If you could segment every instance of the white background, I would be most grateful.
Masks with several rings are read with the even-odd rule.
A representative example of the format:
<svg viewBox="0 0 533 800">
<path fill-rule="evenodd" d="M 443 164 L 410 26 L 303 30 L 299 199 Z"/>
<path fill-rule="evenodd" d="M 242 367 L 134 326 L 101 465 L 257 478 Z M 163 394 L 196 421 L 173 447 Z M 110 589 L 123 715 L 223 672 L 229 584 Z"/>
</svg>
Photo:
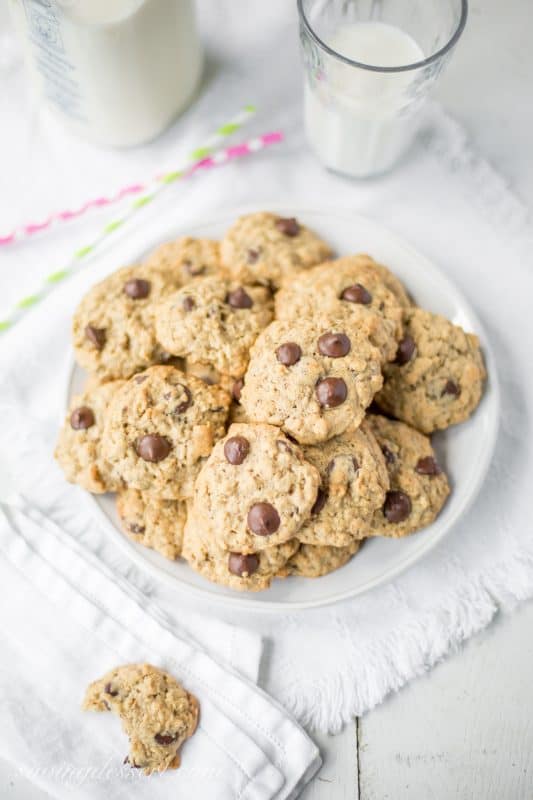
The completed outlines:
<svg viewBox="0 0 533 800">
<path fill-rule="evenodd" d="M 487 800 L 520 800 L 533 797 L 533 682 L 531 678 L 533 663 L 533 606 L 529 603 L 510 618 L 500 619 L 487 631 L 468 643 L 463 650 L 392 698 L 337 737 L 321 739 L 327 759 L 323 769 L 305 795 L 306 800 L 356 800 L 446 800 L 468 798 Z M 533 162 L 529 153 L 533 136 L 533 105 L 531 98 L 533 71 L 531 0 L 472 0 L 468 25 L 462 41 L 440 85 L 438 95 L 452 113 L 466 126 L 481 153 L 507 178 L 517 194 L 530 208 L 533 204 Z M 0 798 L 34 799 L 46 796 L 15 773 L 9 765 L 0 762 Z"/>
</svg>

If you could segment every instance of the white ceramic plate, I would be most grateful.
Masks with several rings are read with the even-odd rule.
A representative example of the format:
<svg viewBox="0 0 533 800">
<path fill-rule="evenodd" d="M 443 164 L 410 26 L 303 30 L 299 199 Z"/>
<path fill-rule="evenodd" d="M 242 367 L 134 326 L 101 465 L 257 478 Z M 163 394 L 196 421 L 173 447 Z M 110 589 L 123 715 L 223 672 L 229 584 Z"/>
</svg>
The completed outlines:
<svg viewBox="0 0 533 800">
<path fill-rule="evenodd" d="M 499 415 L 499 393 L 494 360 L 489 343 L 480 323 L 467 301 L 442 272 L 417 251 L 377 223 L 353 213 L 297 209 L 270 205 L 273 211 L 285 216 L 296 216 L 324 237 L 339 254 L 367 252 L 390 267 L 404 283 L 418 304 L 431 311 L 441 313 L 467 330 L 477 333 L 481 340 L 489 376 L 482 402 L 470 420 L 435 436 L 434 443 L 452 483 L 453 491 L 443 511 L 435 522 L 421 532 L 399 540 L 377 538 L 366 541 L 358 554 L 347 565 L 331 574 L 317 579 L 292 578 L 274 581 L 270 589 L 256 594 L 235 592 L 207 581 L 190 569 L 184 561 L 170 562 L 155 552 L 131 541 L 121 532 L 112 496 L 93 496 L 94 511 L 115 541 L 123 547 L 136 564 L 178 591 L 193 593 L 211 601 L 259 611 L 280 611 L 315 607 L 332 603 L 357 595 L 388 581 L 419 560 L 445 536 L 475 497 L 485 477 L 495 445 Z M 252 209 L 235 210 L 188 229 L 186 233 L 199 237 L 219 238 L 239 214 Z M 79 367 L 73 367 L 68 388 L 68 397 L 81 390 L 85 377 Z M 176 228 L 167 232 L 168 239 L 185 232 Z"/>
</svg>

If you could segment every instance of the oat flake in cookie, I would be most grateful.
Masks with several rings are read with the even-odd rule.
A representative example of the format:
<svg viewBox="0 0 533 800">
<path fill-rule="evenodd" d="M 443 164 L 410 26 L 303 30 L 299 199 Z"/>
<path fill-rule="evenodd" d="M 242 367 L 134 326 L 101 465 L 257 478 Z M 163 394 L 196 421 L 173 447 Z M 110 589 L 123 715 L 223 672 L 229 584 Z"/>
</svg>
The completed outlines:
<svg viewBox="0 0 533 800">
<path fill-rule="evenodd" d="M 117 510 L 124 531 L 129 538 L 138 543 L 155 550 L 169 560 L 174 560 L 181 555 L 184 529 L 187 517 L 187 507 L 185 501 L 175 500 L 167 500 L 133 489 L 125 489 L 117 494 Z"/>
<path fill-rule="evenodd" d="M 196 280 L 172 295 L 159 306 L 156 317 L 156 335 L 162 347 L 169 353 L 184 357 L 191 361 L 212 365 L 220 373 L 238 378 L 244 374 L 248 363 L 249 350 L 260 332 L 273 318 L 271 293 L 267 288 L 259 286 L 246 286 L 217 277 Z"/>
<path fill-rule="evenodd" d="M 310 517 L 297 534 L 300 541 L 313 545 L 331 545 L 335 547 L 350 545 L 353 541 L 363 539 L 368 533 L 375 510 L 382 507 L 389 484 L 389 480 L 384 457 L 378 444 L 367 423 L 363 422 L 357 430 L 352 428 L 324 443 L 303 446 L 304 457 L 319 470 L 321 477 L 321 487 Z"/>
<path fill-rule="evenodd" d="M 438 462 L 429 438 L 404 423 L 390 420 L 380 415 L 368 415 L 366 422 L 374 434 L 383 453 L 389 474 L 390 488 L 380 509 L 375 512 L 369 534 L 396 537 L 400 537 L 414 532 L 432 523 L 442 508 L 450 491 L 448 481 L 441 466 Z"/>
<path fill-rule="evenodd" d="M 298 547 L 298 541 L 294 539 L 261 550 L 256 553 L 245 554 L 237 551 L 227 551 L 218 546 L 211 536 L 206 537 L 201 526 L 191 513 L 187 524 L 183 552 L 183 556 L 194 570 L 210 581 L 240 591 L 260 591 L 268 588 L 273 578 L 283 574 L 283 569 Z"/>
<path fill-rule="evenodd" d="M 381 355 L 358 325 L 344 317 L 339 322 L 332 313 L 293 321 L 277 320 L 270 324 L 259 336 L 251 352 L 250 362 L 241 392 L 241 402 L 249 419 L 279 426 L 301 443 L 312 444 L 326 440 L 361 422 L 367 407 L 382 384 Z"/>
<path fill-rule="evenodd" d="M 113 711 L 121 720 L 123 729 L 130 741 L 129 753 L 124 762 L 135 768 L 141 768 L 147 776 L 154 772 L 178 768 L 180 764 L 180 749 L 184 742 L 194 734 L 198 723 L 199 707 L 197 699 L 183 688 L 170 674 L 148 664 L 132 665 L 116 667 L 87 688 L 82 709 L 92 711 Z"/>
<path fill-rule="evenodd" d="M 402 302 L 385 282 L 387 270 L 365 255 L 343 257 L 325 263 L 297 275 L 286 283 L 275 297 L 276 319 L 295 320 L 305 316 L 311 317 L 318 313 L 331 312 L 337 316 L 346 314 L 363 326 L 367 325 L 370 340 L 381 352 L 385 361 L 393 359 L 402 333 Z"/>
<path fill-rule="evenodd" d="M 415 308 L 404 313 L 404 335 L 399 344 L 396 360 L 384 366 L 384 385 L 376 400 L 380 408 L 425 433 L 429 433 L 466 420 L 476 408 L 481 398 L 486 374 L 477 336 L 466 332 L 443 317 Z"/>
<path fill-rule="evenodd" d="M 188 236 L 184 236 L 175 240 L 164 243 L 157 247 L 148 257 L 145 262 L 147 266 L 170 272 L 179 287 L 201 277 L 211 275 L 220 274 L 221 270 L 219 242 L 211 240 L 195 238 Z"/>
<path fill-rule="evenodd" d="M 326 259 L 331 255 L 331 248 L 314 233 L 294 218 L 284 218 L 268 212 L 257 212 L 240 217 L 228 230 L 221 243 L 221 254 L 223 264 L 233 279 L 246 283 L 259 283 L 279 288 L 285 279 Z"/>
<path fill-rule="evenodd" d="M 73 343 L 76 359 L 82 367 L 102 380 L 128 378 L 136 372 L 165 359 L 165 354 L 156 342 L 154 310 L 160 300 L 167 294 L 176 289 L 179 284 L 171 273 L 142 265 L 121 268 L 96 285 L 85 295 L 74 314 L 73 323 Z"/>
<path fill-rule="evenodd" d="M 83 394 L 75 396 L 72 400 L 59 436 L 55 452 L 55 457 L 59 463 L 68 481 L 79 485 L 90 492 L 99 493 L 116 490 L 123 484 L 113 470 L 112 464 L 102 455 L 102 438 L 105 418 L 109 404 L 118 390 L 124 385 L 124 381 L 114 381 L 99 385 L 95 385 Z"/>
<path fill-rule="evenodd" d="M 174 367 L 155 366 L 131 378 L 114 396 L 107 416 L 104 435 L 104 453 L 127 486 L 167 499 L 181 499 L 192 494 L 194 481 L 203 461 L 208 456 L 215 441 L 224 435 L 224 428 L 230 401 L 229 395 L 218 386 L 209 386 L 196 378 L 186 375 Z"/>
<path fill-rule="evenodd" d="M 254 553 L 292 539 L 307 519 L 316 500 L 320 482 L 319 471 L 305 460 L 300 447 L 289 440 L 278 428 L 267 424 L 232 424 L 226 437 L 217 443 L 200 473 L 196 482 L 193 506 L 196 527 L 203 532 L 204 539 L 214 541 L 221 550 L 240 553 Z"/>
</svg>

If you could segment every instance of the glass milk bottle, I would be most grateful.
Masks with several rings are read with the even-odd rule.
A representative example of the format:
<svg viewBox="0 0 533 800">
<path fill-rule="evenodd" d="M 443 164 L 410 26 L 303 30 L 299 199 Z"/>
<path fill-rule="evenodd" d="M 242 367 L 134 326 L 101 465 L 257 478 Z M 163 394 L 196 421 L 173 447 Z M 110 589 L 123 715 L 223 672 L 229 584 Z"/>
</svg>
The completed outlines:
<svg viewBox="0 0 533 800">
<path fill-rule="evenodd" d="M 388 171 L 408 149 L 421 121 L 421 107 L 446 62 L 466 23 L 467 0 L 298 0 L 301 42 L 305 72 L 304 106 L 306 134 L 311 147 L 327 167 L 354 177 L 367 177 Z"/>
<path fill-rule="evenodd" d="M 202 47 L 197 32 L 193 0 L 9 0 L 16 25 L 21 34 L 31 77 L 51 110 L 76 133 L 98 144 L 121 147 L 143 143 L 157 136 L 190 101 L 198 85 L 202 67 Z"/>
</svg>

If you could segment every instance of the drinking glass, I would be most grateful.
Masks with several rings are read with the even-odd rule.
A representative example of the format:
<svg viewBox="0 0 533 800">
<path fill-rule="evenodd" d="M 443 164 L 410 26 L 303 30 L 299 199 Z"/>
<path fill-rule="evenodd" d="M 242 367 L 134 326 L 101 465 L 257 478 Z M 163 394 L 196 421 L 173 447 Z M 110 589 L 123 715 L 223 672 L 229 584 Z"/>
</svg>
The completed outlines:
<svg viewBox="0 0 533 800">
<path fill-rule="evenodd" d="M 306 134 L 312 149 L 327 168 L 355 177 L 368 177 L 388 171 L 403 155 L 410 145 L 422 119 L 421 111 L 425 100 L 440 75 L 463 31 L 467 16 L 467 0 L 298 0 L 301 48 L 305 73 L 304 106 Z M 361 61 L 354 60 L 354 50 L 361 51 L 365 54 Z"/>
</svg>

